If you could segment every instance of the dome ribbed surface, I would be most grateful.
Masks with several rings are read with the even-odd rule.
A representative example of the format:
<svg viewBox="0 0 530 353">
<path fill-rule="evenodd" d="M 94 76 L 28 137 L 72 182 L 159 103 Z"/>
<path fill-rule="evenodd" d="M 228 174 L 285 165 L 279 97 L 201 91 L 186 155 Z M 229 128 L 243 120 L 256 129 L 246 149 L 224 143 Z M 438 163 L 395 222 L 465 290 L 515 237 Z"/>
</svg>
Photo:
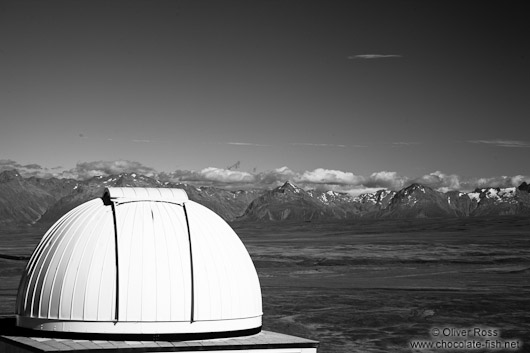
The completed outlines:
<svg viewBox="0 0 530 353">
<path fill-rule="evenodd" d="M 249 255 L 239 238 L 227 223 L 216 214 L 202 205 L 189 200 L 183 190 L 146 188 L 108 188 L 104 197 L 86 202 L 66 214 L 47 231 L 28 262 L 20 283 L 16 309 L 18 326 L 42 330 L 105 333 L 195 333 L 245 330 L 260 327 L 262 314 L 261 293 L 258 277 Z"/>
</svg>

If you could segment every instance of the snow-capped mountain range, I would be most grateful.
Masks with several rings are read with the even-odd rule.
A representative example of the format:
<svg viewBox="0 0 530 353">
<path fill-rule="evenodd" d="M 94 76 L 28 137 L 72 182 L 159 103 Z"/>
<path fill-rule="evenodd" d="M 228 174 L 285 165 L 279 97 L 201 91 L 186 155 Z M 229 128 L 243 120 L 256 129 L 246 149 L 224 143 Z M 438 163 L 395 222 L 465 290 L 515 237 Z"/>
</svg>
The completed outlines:
<svg viewBox="0 0 530 353">
<path fill-rule="evenodd" d="M 101 196 L 105 187 L 121 187 L 125 186 L 148 187 L 169 187 L 185 189 L 190 199 L 209 207 L 228 221 L 331 220 L 366 218 L 411 218 L 496 216 L 511 215 L 530 216 L 530 186 L 523 182 L 519 187 L 503 188 L 484 188 L 469 192 L 451 191 L 444 193 L 420 184 L 413 184 L 399 191 L 382 190 L 353 197 L 349 194 L 322 190 L 305 190 L 288 181 L 284 184 L 271 190 L 256 189 L 235 191 L 214 187 L 199 187 L 187 184 L 165 182 L 135 173 L 106 176 L 97 176 L 86 180 L 60 179 L 24 178 L 15 170 L 0 173 L 0 227 L 17 227 L 23 225 L 46 224 L 53 222 L 69 210 L 84 202 Z"/>
</svg>

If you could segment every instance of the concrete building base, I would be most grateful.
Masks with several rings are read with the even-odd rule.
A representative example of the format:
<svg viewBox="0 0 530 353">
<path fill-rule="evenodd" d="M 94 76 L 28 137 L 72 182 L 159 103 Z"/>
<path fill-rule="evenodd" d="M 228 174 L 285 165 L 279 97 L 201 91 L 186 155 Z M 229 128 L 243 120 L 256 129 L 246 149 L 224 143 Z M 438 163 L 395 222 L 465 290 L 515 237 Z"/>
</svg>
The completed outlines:
<svg viewBox="0 0 530 353">
<path fill-rule="evenodd" d="M 107 353 L 166 352 L 197 352 L 214 351 L 218 353 L 239 353 L 243 352 L 262 353 L 317 353 L 318 342 L 311 340 L 283 334 L 267 331 L 262 331 L 254 335 L 236 337 L 189 340 L 177 340 L 160 338 L 155 340 L 120 340 L 119 336 L 102 339 L 92 339 L 88 336 L 71 338 L 46 337 L 35 331 L 20 330 L 16 327 L 5 327 L 6 321 L 2 320 L 4 324 L 0 333 L 0 352 L 5 353 L 69 352 L 74 353 Z"/>
</svg>

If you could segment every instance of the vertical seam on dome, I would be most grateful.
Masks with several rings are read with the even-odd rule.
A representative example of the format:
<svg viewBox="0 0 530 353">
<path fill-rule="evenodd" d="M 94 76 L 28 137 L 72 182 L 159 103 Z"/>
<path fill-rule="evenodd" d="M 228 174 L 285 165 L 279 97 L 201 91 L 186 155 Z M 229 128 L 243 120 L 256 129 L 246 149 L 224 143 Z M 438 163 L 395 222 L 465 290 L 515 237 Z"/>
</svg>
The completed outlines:
<svg viewBox="0 0 530 353">
<path fill-rule="evenodd" d="M 157 245 L 157 231 L 154 219 L 153 209 L 157 203 L 149 204 L 149 208 L 151 216 L 152 239 L 153 246 L 154 250 L 154 256 L 153 260 L 154 260 L 155 273 L 153 277 L 155 283 L 154 288 L 155 294 L 154 299 L 155 297 L 154 303 L 155 307 L 154 316 L 156 321 L 159 321 L 158 314 L 158 309 L 157 311 L 158 305 L 158 281 L 157 274 L 158 276 Z"/>
<path fill-rule="evenodd" d="M 192 247 L 191 234 L 190 225 L 185 202 L 183 202 L 183 207 L 188 233 L 189 246 L 190 254 L 190 261 L 191 283 L 191 308 L 190 323 L 194 323 L 194 304 L 195 300 L 194 296 L 194 278 L 193 257 Z"/>
<path fill-rule="evenodd" d="M 111 206 L 113 218 L 115 249 L 115 260 L 116 276 L 116 280 L 115 287 L 116 285 L 115 296 L 115 315 L 114 319 L 116 323 L 119 321 L 119 274 L 118 241 L 118 235 L 117 220 L 117 216 L 115 208 L 115 202 L 111 200 Z"/>
<path fill-rule="evenodd" d="M 121 245 L 123 257 L 128 260 L 124 267 L 127 268 L 127 277 L 121 276 L 120 282 L 127 280 L 127 283 L 123 283 L 124 292 L 125 300 L 124 298 L 125 305 L 121 305 L 124 309 L 124 317 L 121 318 L 127 321 L 128 317 L 129 300 L 130 278 L 130 267 L 132 247 L 132 237 L 133 233 L 132 230 L 124 235 L 128 236 L 127 242 L 128 241 L 129 248 L 125 250 L 125 245 Z M 123 216 L 121 221 L 121 225 L 117 228 L 124 230 L 126 226 L 129 219 L 131 218 L 130 213 L 134 211 L 135 213 L 135 208 L 125 207 L 123 213 L 122 211 Z M 127 258 L 124 256 L 128 249 L 129 256 Z M 118 295 L 116 300 L 120 300 L 120 296 L 119 298 Z M 121 203 L 117 203 L 117 205 L 124 205 Z M 134 220 L 135 216 L 132 216 L 133 221 Z M 120 260 L 123 262 L 124 260 Z M 118 234 L 115 235 L 118 236 Z"/>
<path fill-rule="evenodd" d="M 146 223 L 144 218 L 140 218 L 146 213 L 144 211 L 145 207 L 144 203 L 139 203 L 139 206 L 136 206 L 135 211 L 137 213 L 138 208 L 141 207 L 143 208 L 140 210 L 140 217 L 135 217 L 135 223 L 139 219 L 141 219 L 141 232 L 139 236 L 139 245 L 142 250 L 140 253 L 140 260 L 141 260 L 139 272 L 140 279 L 139 300 L 140 309 L 139 314 L 139 321 L 143 321 L 144 317 L 143 313 L 144 307 L 143 303 L 144 297 L 144 268 L 145 270 L 144 264 L 146 261 L 144 242 L 145 242 L 145 231 L 146 227 L 145 223 Z M 136 191 L 134 191 L 134 192 L 136 196 Z M 136 225 L 134 228 L 137 229 Z"/>
</svg>

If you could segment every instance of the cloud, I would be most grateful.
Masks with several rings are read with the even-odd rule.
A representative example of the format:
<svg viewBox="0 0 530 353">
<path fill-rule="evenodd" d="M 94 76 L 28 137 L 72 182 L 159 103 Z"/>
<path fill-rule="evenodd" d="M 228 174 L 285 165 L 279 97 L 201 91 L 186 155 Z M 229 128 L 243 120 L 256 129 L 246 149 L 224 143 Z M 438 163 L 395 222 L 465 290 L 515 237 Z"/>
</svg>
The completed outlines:
<svg viewBox="0 0 530 353">
<path fill-rule="evenodd" d="M 212 167 L 208 167 L 200 171 L 200 175 L 204 177 L 207 180 L 219 182 L 224 183 L 235 183 L 233 182 L 242 183 L 248 183 L 254 181 L 255 177 L 251 174 L 247 172 L 216 168 Z"/>
<path fill-rule="evenodd" d="M 385 172 L 375 173 L 368 177 L 357 175 L 351 172 L 318 168 L 311 171 L 295 172 L 287 167 L 283 167 L 274 170 L 260 173 L 257 177 L 257 183 L 260 183 L 262 187 L 274 187 L 282 184 L 288 180 L 307 190 L 312 189 L 316 189 L 328 191 L 343 192 L 347 193 L 353 196 L 368 192 L 373 192 L 377 190 L 402 186 L 404 177 L 399 176 L 396 172 Z"/>
<path fill-rule="evenodd" d="M 179 170 L 169 174 L 165 173 L 159 174 L 159 178 L 175 182 L 186 182 L 203 185 L 203 186 L 210 185 L 226 186 L 228 185 L 239 186 L 246 185 L 255 181 L 256 180 L 256 176 L 248 172 L 225 169 L 213 167 L 208 167 L 199 171 Z"/>
<path fill-rule="evenodd" d="M 443 173 L 439 171 L 436 171 L 429 174 L 424 175 L 418 178 L 412 180 L 412 182 L 419 183 L 441 191 L 457 190 L 461 190 L 462 186 L 463 186 L 459 176 L 454 174 L 448 175 Z"/>
<path fill-rule="evenodd" d="M 472 185 L 474 185 L 473 189 L 476 188 L 497 187 L 501 188 L 510 187 L 515 187 L 520 185 L 524 181 L 530 184 L 530 176 L 517 175 L 515 176 L 504 176 L 484 178 L 473 179 Z"/>
<path fill-rule="evenodd" d="M 358 185 L 363 183 L 364 179 L 363 177 L 355 175 L 350 172 L 345 172 L 337 170 L 333 170 L 318 168 L 312 171 L 306 171 L 297 177 L 295 181 L 312 184 L 327 184 L 350 185 Z"/>
<path fill-rule="evenodd" d="M 43 178 L 56 177 L 61 178 L 86 179 L 99 175 L 106 176 L 124 173 L 136 173 L 157 178 L 163 181 L 182 182 L 200 186 L 216 186 L 229 189 L 246 189 L 253 188 L 270 189 L 278 186 L 289 180 L 306 190 L 310 189 L 329 190 L 348 193 L 355 196 L 364 193 L 384 189 L 397 191 L 413 183 L 420 183 L 439 191 L 446 192 L 450 190 L 471 191 L 477 188 L 496 187 L 517 187 L 524 181 L 530 184 L 530 176 L 523 175 L 487 177 L 463 178 L 455 174 L 447 174 L 440 171 L 436 171 L 414 178 L 401 175 L 393 171 L 383 171 L 375 172 L 367 176 L 359 175 L 349 171 L 320 168 L 303 171 L 295 171 L 286 166 L 258 173 L 213 167 L 208 167 L 201 170 L 176 170 L 170 173 L 163 172 L 159 173 L 154 169 L 139 162 L 126 160 L 81 162 L 73 168 L 65 171 L 61 166 L 49 169 L 34 163 L 25 165 L 9 159 L 0 159 L 0 172 L 15 169 L 24 177 L 38 176 Z"/>
<path fill-rule="evenodd" d="M 150 143 L 151 141 L 152 140 L 142 139 L 136 139 L 132 140 L 132 142 L 137 143 Z"/>
<path fill-rule="evenodd" d="M 420 142 L 409 142 L 401 141 L 399 142 L 393 142 L 392 145 L 399 146 L 407 146 L 418 145 L 422 143 Z"/>
<path fill-rule="evenodd" d="M 22 167 L 38 170 L 42 170 L 43 169 L 40 165 L 36 164 L 29 164 Z"/>
<path fill-rule="evenodd" d="M 452 190 L 456 190 L 466 192 L 472 191 L 478 188 L 497 187 L 502 188 L 519 186 L 523 181 L 530 182 L 530 176 L 519 175 L 513 176 L 483 177 L 461 178 L 460 176 L 453 174 L 445 174 L 439 171 L 437 171 L 412 180 L 410 182 L 417 182 L 442 192 L 446 192 Z"/>
<path fill-rule="evenodd" d="M 75 168 L 65 171 L 60 174 L 60 177 L 64 178 L 87 179 L 96 176 L 105 176 L 123 173 L 136 173 L 148 176 L 154 176 L 157 174 L 155 169 L 145 166 L 139 162 L 126 160 L 116 160 L 114 161 L 101 161 L 83 162 L 77 163 Z"/>
<path fill-rule="evenodd" d="M 396 190 L 403 188 L 408 181 L 407 177 L 400 176 L 398 173 L 394 172 L 384 171 L 376 172 L 371 174 L 364 186 L 372 188 L 382 189 L 380 188 Z"/>
<path fill-rule="evenodd" d="M 19 167 L 21 167 L 21 165 L 15 161 L 8 159 L 0 159 L 0 168 L 2 168 L 4 170 L 8 170 L 15 169 Z"/>
<path fill-rule="evenodd" d="M 403 55 L 391 54 L 361 54 L 357 55 L 353 55 L 348 57 L 348 59 L 372 59 L 391 58 L 401 58 L 402 56 Z"/>
<path fill-rule="evenodd" d="M 201 181 L 202 179 L 198 173 L 194 171 L 190 170 L 181 170 L 179 169 L 169 173 L 163 172 L 159 173 L 157 176 L 160 180 L 167 181 L 178 182 L 197 181 Z"/>
<path fill-rule="evenodd" d="M 270 147 L 273 145 L 263 144 L 250 143 L 242 142 L 228 142 L 225 144 L 240 146 L 251 146 L 266 147 Z"/>
<path fill-rule="evenodd" d="M 519 148 L 530 148 L 530 142 L 518 140 L 503 140 L 497 139 L 495 140 L 471 140 L 467 141 L 470 143 L 479 144 L 484 144 L 493 145 L 498 147 Z"/>
<path fill-rule="evenodd" d="M 348 193 L 354 196 L 364 193 L 384 189 L 397 191 L 413 183 L 420 183 L 442 192 L 446 192 L 450 190 L 471 191 L 478 187 L 505 187 L 518 186 L 524 181 L 530 182 L 530 177 L 521 175 L 510 177 L 474 178 L 463 179 L 455 174 L 447 174 L 440 171 L 436 171 L 419 177 L 411 178 L 399 174 L 393 171 L 383 171 L 375 172 L 367 176 L 358 175 L 348 171 L 319 168 L 306 171 L 294 171 L 286 166 L 258 173 L 254 173 L 213 167 L 205 168 L 199 171 L 187 170 L 177 170 L 171 173 L 159 173 L 156 177 L 166 181 L 190 183 L 199 186 L 216 186 L 231 189 L 241 189 L 256 188 L 269 189 L 281 185 L 288 180 L 307 190 L 311 189 L 328 190 Z"/>
<path fill-rule="evenodd" d="M 324 147 L 339 147 L 343 148 L 348 146 L 341 144 L 333 144 L 315 143 L 291 143 L 291 145 L 296 146 L 305 146 Z M 361 146 L 364 147 L 366 146 Z M 359 145 L 358 147 L 360 147 Z"/>
<path fill-rule="evenodd" d="M 370 193 L 374 193 L 383 188 L 372 188 L 360 186 L 359 187 L 349 188 L 351 189 L 336 190 L 332 190 L 335 191 L 340 192 L 344 192 L 350 195 L 355 197 L 364 194 Z"/>
<path fill-rule="evenodd" d="M 31 164 L 23 165 L 13 160 L 9 159 L 0 159 L 0 172 L 8 170 L 12 170 L 16 169 L 20 175 L 26 178 L 34 176 L 36 177 L 47 178 L 54 176 L 54 175 L 48 168 L 44 168 L 38 164 Z"/>
<path fill-rule="evenodd" d="M 288 180 L 295 180 L 298 174 L 286 166 L 279 168 L 273 170 L 262 172 L 256 175 L 256 180 L 257 184 L 267 186 L 278 186 L 282 184 Z"/>
<path fill-rule="evenodd" d="M 362 185 L 364 178 L 349 172 L 319 168 L 310 171 L 296 172 L 285 166 L 273 170 L 262 172 L 256 175 L 255 184 L 264 187 L 272 187 L 281 185 L 286 181 L 291 181 L 295 183 L 299 186 L 305 189 L 312 189 L 316 188 L 336 191 L 350 188 L 351 186 Z"/>
</svg>

